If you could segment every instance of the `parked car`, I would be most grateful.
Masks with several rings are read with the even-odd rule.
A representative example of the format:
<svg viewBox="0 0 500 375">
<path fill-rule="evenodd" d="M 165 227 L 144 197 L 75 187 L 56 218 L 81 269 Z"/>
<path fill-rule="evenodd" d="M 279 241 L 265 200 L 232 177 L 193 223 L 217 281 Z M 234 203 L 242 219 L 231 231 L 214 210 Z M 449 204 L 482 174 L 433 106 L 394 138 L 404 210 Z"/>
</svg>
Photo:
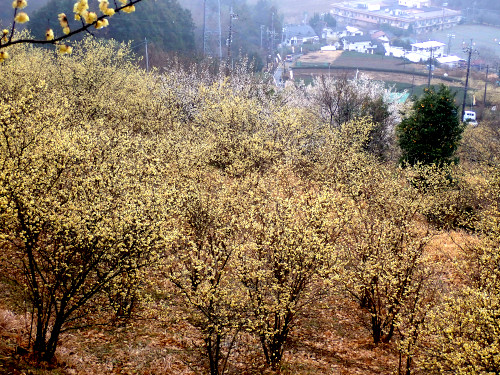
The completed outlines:
<svg viewBox="0 0 500 375">
<path fill-rule="evenodd" d="M 476 119 L 476 113 L 473 111 L 465 111 L 464 114 L 463 118 L 463 122 L 465 122 L 471 125 L 476 126 L 478 125 L 478 123 Z"/>
</svg>

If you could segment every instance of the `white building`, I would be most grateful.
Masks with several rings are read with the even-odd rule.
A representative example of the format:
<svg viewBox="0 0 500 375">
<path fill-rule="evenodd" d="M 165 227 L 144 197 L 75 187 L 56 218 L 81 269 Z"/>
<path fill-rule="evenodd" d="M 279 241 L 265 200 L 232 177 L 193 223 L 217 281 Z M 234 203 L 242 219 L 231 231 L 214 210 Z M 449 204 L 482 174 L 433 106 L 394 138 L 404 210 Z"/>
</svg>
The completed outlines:
<svg viewBox="0 0 500 375">
<path fill-rule="evenodd" d="M 301 45 L 305 43 L 318 43 L 319 39 L 312 27 L 308 25 L 286 25 L 283 29 L 283 43 L 288 46 Z"/>
<path fill-rule="evenodd" d="M 408 29 L 411 27 L 417 34 L 445 29 L 457 25 L 461 18 L 461 12 L 441 7 L 431 7 L 428 0 L 363 0 L 361 1 L 349 1 L 333 4 L 330 12 L 337 21 L 346 23 L 350 25 L 357 25 L 367 27 L 377 27 L 381 24 L 385 24 L 402 29 Z"/>
<path fill-rule="evenodd" d="M 342 38 L 343 48 L 344 50 L 360 52 L 361 53 L 366 53 L 373 54 L 375 49 L 377 48 L 377 45 L 374 45 L 370 37 L 368 36 L 348 36 Z"/>
<path fill-rule="evenodd" d="M 453 68 L 457 67 L 461 60 L 462 61 L 466 61 L 457 56 L 444 56 L 436 59 L 442 65 L 448 68 Z"/>
<path fill-rule="evenodd" d="M 405 6 L 411 8 L 416 8 L 429 7 L 432 5 L 431 4 L 430 0 L 398 0 L 398 5 Z"/>
<path fill-rule="evenodd" d="M 440 42 L 434 41 L 427 41 L 423 42 L 411 44 L 412 48 L 411 52 L 422 55 L 423 57 L 428 59 L 431 55 L 435 58 L 444 56 L 445 54 L 444 48 L 446 44 Z"/>
</svg>

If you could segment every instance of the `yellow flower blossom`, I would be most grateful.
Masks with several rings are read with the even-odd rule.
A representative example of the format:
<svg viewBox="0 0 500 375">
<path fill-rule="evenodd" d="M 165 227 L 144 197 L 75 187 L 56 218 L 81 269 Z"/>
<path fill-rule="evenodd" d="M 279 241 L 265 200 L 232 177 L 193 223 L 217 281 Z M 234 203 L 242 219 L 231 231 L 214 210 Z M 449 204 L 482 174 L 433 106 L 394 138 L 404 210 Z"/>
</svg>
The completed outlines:
<svg viewBox="0 0 500 375">
<path fill-rule="evenodd" d="M 97 14 L 94 12 L 89 12 L 84 15 L 81 16 L 83 16 L 85 21 L 87 24 L 91 24 L 96 21 L 97 21 Z"/>
<path fill-rule="evenodd" d="M 97 29 L 100 29 L 104 27 L 106 27 L 110 24 L 109 23 L 107 19 L 102 19 L 104 20 L 98 20 L 95 25 L 96 30 Z"/>
<path fill-rule="evenodd" d="M 58 15 L 58 19 L 61 27 L 64 28 L 68 27 L 68 20 L 65 14 L 66 13 L 61 13 L 59 14 Z"/>
<path fill-rule="evenodd" d="M 63 29 L 63 33 L 67 35 L 70 33 L 70 28 L 68 27 L 64 27 Z"/>
<path fill-rule="evenodd" d="M 54 33 L 52 29 L 47 29 L 45 34 L 47 42 L 48 41 L 49 41 L 54 39 Z"/>
<path fill-rule="evenodd" d="M 9 54 L 5 51 L 1 51 L 0 54 L 0 63 L 9 58 Z"/>
<path fill-rule="evenodd" d="M 118 0 L 124 5 L 126 5 L 128 1 L 129 0 Z"/>
<path fill-rule="evenodd" d="M 86 0 L 80 0 L 74 4 L 73 12 L 75 13 L 83 16 L 83 13 L 87 11 L 89 7 L 88 5 L 88 1 Z"/>
<path fill-rule="evenodd" d="M 22 9 L 26 7 L 27 5 L 27 1 L 25 0 L 14 0 L 12 3 L 12 7 L 15 9 Z"/>
<path fill-rule="evenodd" d="M 15 20 L 18 23 L 25 23 L 29 21 L 29 17 L 25 12 L 21 12 L 16 15 Z"/>
<path fill-rule="evenodd" d="M 59 45 L 58 48 L 58 52 L 62 54 L 71 54 L 72 52 L 72 47 L 67 45 Z"/>
<path fill-rule="evenodd" d="M 3 29 L 2 32 L 2 36 L 1 41 L 6 43 L 8 41 L 8 37 L 9 31 L 7 29 Z"/>
<path fill-rule="evenodd" d="M 114 15 L 115 11 L 114 9 L 110 8 L 109 7 L 109 1 L 107 0 L 99 0 L 99 8 L 104 15 L 110 16 Z"/>
<path fill-rule="evenodd" d="M 131 6 L 128 6 L 124 8 L 123 9 L 124 12 L 126 13 L 130 13 L 135 12 L 135 6 L 133 5 L 129 5 Z"/>
</svg>

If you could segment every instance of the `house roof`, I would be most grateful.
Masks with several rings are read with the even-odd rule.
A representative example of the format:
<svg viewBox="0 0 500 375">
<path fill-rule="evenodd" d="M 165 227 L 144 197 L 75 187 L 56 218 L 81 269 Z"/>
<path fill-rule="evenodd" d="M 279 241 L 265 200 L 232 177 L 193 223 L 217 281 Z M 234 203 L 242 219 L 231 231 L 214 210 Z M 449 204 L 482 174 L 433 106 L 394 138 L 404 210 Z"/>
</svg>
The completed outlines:
<svg viewBox="0 0 500 375">
<path fill-rule="evenodd" d="M 311 26 L 309 25 L 287 25 L 283 28 L 283 32 L 287 39 L 294 37 L 300 38 L 304 38 L 304 37 L 308 38 L 317 36 L 315 32 Z"/>
<path fill-rule="evenodd" d="M 440 63 L 456 63 L 460 61 L 465 61 L 465 60 L 457 56 L 445 56 L 435 59 Z"/>
<path fill-rule="evenodd" d="M 428 41 L 424 42 L 410 44 L 416 48 L 420 48 L 425 49 L 441 47 L 447 45 L 445 44 L 440 42 L 434 41 Z"/>
<path fill-rule="evenodd" d="M 370 36 L 345 36 L 347 37 L 343 37 L 342 40 L 346 40 L 345 41 L 350 43 L 365 42 L 372 42 L 372 40 Z"/>
</svg>

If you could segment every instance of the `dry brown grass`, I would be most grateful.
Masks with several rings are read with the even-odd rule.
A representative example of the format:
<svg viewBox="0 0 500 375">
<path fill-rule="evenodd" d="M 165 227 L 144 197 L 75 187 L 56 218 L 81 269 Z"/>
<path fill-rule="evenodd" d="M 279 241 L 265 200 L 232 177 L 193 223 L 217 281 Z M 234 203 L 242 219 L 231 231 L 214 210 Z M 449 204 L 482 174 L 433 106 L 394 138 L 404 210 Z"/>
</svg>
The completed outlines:
<svg viewBox="0 0 500 375">
<path fill-rule="evenodd" d="M 342 55 L 343 51 L 319 51 L 315 52 L 311 52 L 304 55 L 300 57 L 300 61 L 302 62 L 309 63 L 319 63 L 317 62 L 326 63 L 332 63 L 336 60 Z"/>
<path fill-rule="evenodd" d="M 201 353 L 202 342 L 197 332 L 184 321 L 169 321 L 159 316 L 137 321 L 127 327 L 108 327 L 104 329 L 97 328 L 64 334 L 56 354 L 57 367 L 41 366 L 33 374 L 68 374 L 72 375 L 109 374 L 197 374 L 207 373 Z M 293 332 L 279 374 L 392 374 L 397 364 L 395 348 L 390 345 L 373 346 L 369 330 L 362 324 L 363 316 L 356 304 L 339 297 L 314 306 L 301 316 L 297 330 Z M 275 374 L 264 365 L 258 342 L 250 336 L 242 335 L 241 340 L 242 344 L 234 349 L 228 374 Z M 24 326 L 24 319 L 9 311 L 1 310 L 0 319 L 3 341 L 11 344 L 3 350 L 0 357 L 10 363 L 9 371 L 0 373 L 15 373 L 14 368 L 35 370 L 34 366 L 14 354 L 14 342 L 19 334 L 6 337 L 5 332 L 16 332 Z"/>
</svg>

